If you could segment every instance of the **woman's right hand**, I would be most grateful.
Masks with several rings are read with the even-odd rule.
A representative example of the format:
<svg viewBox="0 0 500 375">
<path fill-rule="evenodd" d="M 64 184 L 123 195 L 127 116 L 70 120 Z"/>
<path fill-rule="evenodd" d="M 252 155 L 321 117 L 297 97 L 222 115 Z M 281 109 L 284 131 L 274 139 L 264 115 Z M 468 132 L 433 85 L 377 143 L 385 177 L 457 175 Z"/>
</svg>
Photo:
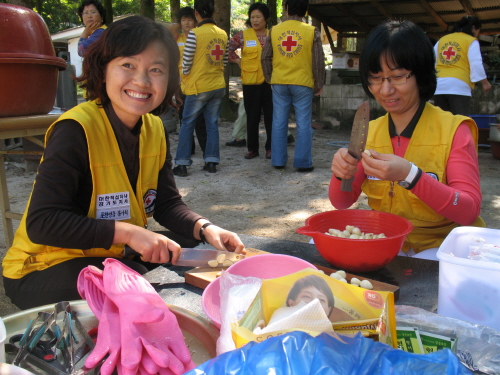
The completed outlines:
<svg viewBox="0 0 500 375">
<path fill-rule="evenodd" d="M 128 245 L 134 250 L 141 255 L 141 260 L 146 262 L 162 264 L 171 261 L 174 265 L 180 256 L 180 245 L 165 236 L 135 225 L 118 221 L 115 221 L 115 234 L 113 244 L 123 243 Z M 172 259 L 170 259 L 169 250 L 172 254 Z"/>
<path fill-rule="evenodd" d="M 81 36 L 81 38 L 87 38 L 96 30 L 100 27 L 101 27 L 101 23 L 99 22 L 89 22 L 85 27 L 85 28 Z"/>
<path fill-rule="evenodd" d="M 331 170 L 334 175 L 339 178 L 346 179 L 350 179 L 356 174 L 357 170 L 358 160 L 349 154 L 347 148 L 340 148 L 335 154 L 332 161 Z"/>
</svg>

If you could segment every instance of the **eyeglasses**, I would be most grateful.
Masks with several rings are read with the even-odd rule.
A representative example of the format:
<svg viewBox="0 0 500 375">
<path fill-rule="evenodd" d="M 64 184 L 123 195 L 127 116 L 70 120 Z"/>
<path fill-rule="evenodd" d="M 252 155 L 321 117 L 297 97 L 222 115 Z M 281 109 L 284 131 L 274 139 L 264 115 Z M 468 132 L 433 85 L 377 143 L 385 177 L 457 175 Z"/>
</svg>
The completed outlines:
<svg viewBox="0 0 500 375">
<path fill-rule="evenodd" d="M 389 77 L 374 76 L 370 75 L 368 77 L 368 83 L 371 85 L 379 85 L 383 83 L 385 79 L 386 80 L 392 85 L 401 85 L 406 83 L 408 78 L 412 77 L 413 76 L 413 72 L 406 75 L 400 75 Z"/>
<path fill-rule="evenodd" d="M 93 10 L 91 11 L 87 11 L 83 12 L 83 15 L 87 15 L 99 13 L 98 12 Z"/>
</svg>

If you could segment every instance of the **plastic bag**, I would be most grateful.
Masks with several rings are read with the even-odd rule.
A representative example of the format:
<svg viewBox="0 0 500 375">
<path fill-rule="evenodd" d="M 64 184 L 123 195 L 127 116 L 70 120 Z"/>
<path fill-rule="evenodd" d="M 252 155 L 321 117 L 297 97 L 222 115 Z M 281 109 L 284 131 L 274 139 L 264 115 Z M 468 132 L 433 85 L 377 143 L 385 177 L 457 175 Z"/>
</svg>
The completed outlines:
<svg viewBox="0 0 500 375">
<path fill-rule="evenodd" d="M 439 315 L 416 307 L 403 305 L 396 305 L 396 318 L 398 325 L 403 324 L 407 326 L 413 326 L 425 331 L 446 335 L 456 335 L 457 339 L 457 347 L 456 352 L 459 359 L 463 364 L 473 371 L 480 371 L 487 374 L 500 374 L 500 332 L 490 327 Z"/>
<path fill-rule="evenodd" d="M 236 348 L 235 344 L 232 338 L 231 327 L 231 323 L 240 320 L 248 309 L 260 289 L 262 283 L 262 279 L 254 277 L 247 277 L 236 275 L 223 271 L 220 277 L 220 292 L 221 304 L 220 308 L 221 322 L 220 336 L 217 341 L 216 348 L 217 355 L 227 352 Z"/>
<path fill-rule="evenodd" d="M 447 349 L 425 355 L 417 355 L 402 351 L 364 337 L 359 332 L 355 337 L 340 336 L 340 341 L 325 333 L 313 337 L 304 332 L 297 331 L 270 338 L 260 343 L 252 342 L 241 348 L 223 354 L 208 361 L 184 375 L 220 375 L 224 374 L 239 375 L 256 375 L 269 374 L 292 375 L 359 375 L 390 374 L 421 375 L 421 374 L 452 375 L 473 374 L 462 365 L 451 351 Z"/>
</svg>

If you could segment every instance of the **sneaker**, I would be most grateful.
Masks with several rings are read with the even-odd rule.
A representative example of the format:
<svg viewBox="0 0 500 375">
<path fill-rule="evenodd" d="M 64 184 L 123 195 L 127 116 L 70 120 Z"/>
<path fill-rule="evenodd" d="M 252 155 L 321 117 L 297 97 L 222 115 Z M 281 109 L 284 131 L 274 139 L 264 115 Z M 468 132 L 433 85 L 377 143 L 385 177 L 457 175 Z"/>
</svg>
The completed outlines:
<svg viewBox="0 0 500 375">
<path fill-rule="evenodd" d="M 208 162 L 204 164 L 203 170 L 208 172 L 211 173 L 216 173 L 217 171 L 216 167 L 216 163 L 212 162 Z"/>
<path fill-rule="evenodd" d="M 314 167 L 311 167 L 307 168 L 297 168 L 297 172 L 305 173 L 308 172 L 312 172 L 314 169 Z"/>
<path fill-rule="evenodd" d="M 245 147 L 246 145 L 246 140 L 244 139 L 239 140 L 233 139 L 232 141 L 226 142 L 226 146 L 239 147 Z"/>
<path fill-rule="evenodd" d="M 272 151 L 270 150 L 268 150 L 267 149 L 265 158 L 267 159 L 271 159 L 272 155 Z"/>
<path fill-rule="evenodd" d="M 259 153 L 254 151 L 249 151 L 245 154 L 244 158 L 247 159 L 252 159 L 259 156 Z"/>
<path fill-rule="evenodd" d="M 187 171 L 187 167 L 184 165 L 177 165 L 177 166 L 173 168 L 173 174 L 181 177 L 185 177 L 188 175 Z"/>
<path fill-rule="evenodd" d="M 287 138 L 287 143 L 290 144 L 294 143 L 295 141 L 295 139 L 293 135 L 291 134 L 289 134 Z"/>
</svg>

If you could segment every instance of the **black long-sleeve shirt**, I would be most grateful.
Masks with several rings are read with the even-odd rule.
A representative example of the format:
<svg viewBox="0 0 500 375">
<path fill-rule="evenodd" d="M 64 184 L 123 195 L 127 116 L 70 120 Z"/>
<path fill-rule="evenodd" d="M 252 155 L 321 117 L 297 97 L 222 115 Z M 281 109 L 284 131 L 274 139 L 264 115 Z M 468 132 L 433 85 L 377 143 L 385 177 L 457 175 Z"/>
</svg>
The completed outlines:
<svg viewBox="0 0 500 375">
<path fill-rule="evenodd" d="M 28 237 L 35 243 L 75 249 L 110 248 L 114 235 L 114 221 L 90 218 L 87 217 L 93 190 L 92 178 L 89 162 L 87 140 L 82 126 L 74 120 L 63 120 L 54 127 L 44 152 L 43 162 L 39 166 L 28 210 L 27 223 Z M 177 188 L 172 171 L 172 158 L 169 149 L 168 136 L 166 136 L 167 148 L 167 159 L 159 173 L 157 193 L 154 216 L 155 220 L 163 226 L 189 239 L 193 239 L 194 223 L 202 217 L 189 209 L 182 200 Z M 105 110 L 114 130 L 131 185 L 135 188 L 139 172 L 139 138 L 142 122 L 141 118 L 132 131 L 128 130 L 116 115 L 111 105 L 106 105 Z"/>
</svg>

